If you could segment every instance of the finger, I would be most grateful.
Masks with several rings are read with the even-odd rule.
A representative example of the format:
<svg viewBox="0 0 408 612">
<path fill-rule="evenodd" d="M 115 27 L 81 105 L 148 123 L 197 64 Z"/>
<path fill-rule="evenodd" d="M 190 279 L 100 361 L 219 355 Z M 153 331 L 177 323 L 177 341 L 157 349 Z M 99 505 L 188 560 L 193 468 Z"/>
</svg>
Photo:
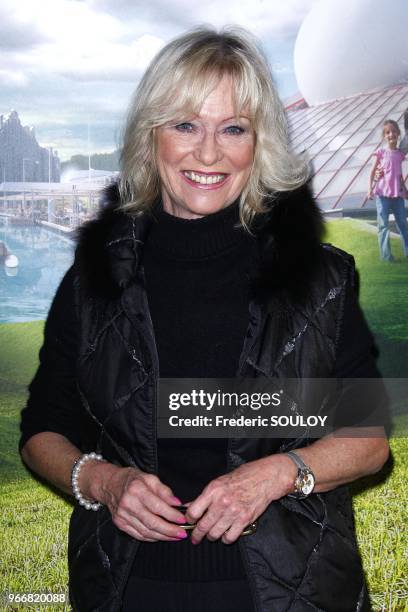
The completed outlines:
<svg viewBox="0 0 408 612">
<path fill-rule="evenodd" d="M 151 538 L 155 541 L 181 541 L 186 540 L 188 536 L 185 530 L 178 528 L 174 535 L 165 535 L 162 531 L 158 531 L 150 529 L 143 530 L 142 532 L 145 538 Z"/>
<path fill-rule="evenodd" d="M 153 514 L 164 517 L 170 522 L 182 524 L 185 522 L 184 514 L 155 493 L 156 488 L 154 480 L 148 478 L 146 479 L 133 481 L 129 486 L 127 491 L 120 501 L 119 507 L 128 512 L 134 516 L 139 517 L 141 510 L 146 509 Z"/>
<path fill-rule="evenodd" d="M 150 512 L 149 510 L 144 509 L 138 514 L 137 519 L 142 524 L 144 529 L 148 530 L 150 532 L 145 534 L 149 537 L 162 537 L 164 536 L 170 538 L 185 539 L 187 536 L 187 532 L 181 527 L 173 522 L 169 522 L 157 515 Z"/>
<path fill-rule="evenodd" d="M 135 528 L 128 524 L 122 531 L 126 532 L 134 538 L 140 541 L 150 542 L 165 541 L 169 541 L 173 542 L 177 541 L 181 541 L 181 538 L 171 538 L 154 532 L 148 531 L 141 531 Z"/>
<path fill-rule="evenodd" d="M 153 491 L 170 505 L 179 505 L 182 503 L 180 499 L 174 495 L 170 487 L 161 482 L 157 475 L 152 474 L 144 473 L 138 480 L 144 484 L 148 489 Z"/>
<path fill-rule="evenodd" d="M 148 491 L 143 499 L 143 507 L 147 509 L 152 514 L 163 518 L 172 523 L 184 524 L 186 521 L 185 514 L 173 506 L 169 505 L 166 501 L 149 491 Z"/>
<path fill-rule="evenodd" d="M 126 533 L 135 539 L 142 541 L 151 541 L 151 542 L 155 541 L 153 538 L 144 537 L 140 529 L 139 530 L 140 523 L 136 522 L 135 518 L 131 523 L 124 517 L 117 516 L 113 518 L 113 522 L 116 527 L 122 531 Z"/>
<path fill-rule="evenodd" d="M 189 503 L 187 511 L 185 514 L 187 521 L 191 523 L 197 523 L 208 509 L 211 503 L 211 498 L 207 493 L 202 493 L 192 502 Z"/>
<path fill-rule="evenodd" d="M 235 531 L 233 530 L 233 535 L 237 529 L 238 531 L 237 537 L 240 536 L 245 527 L 248 523 L 246 514 L 232 504 L 223 514 L 219 519 L 207 533 L 207 539 L 214 541 L 222 537 L 227 533 L 231 534 L 231 528 L 235 525 Z M 235 539 L 230 541 L 235 541 Z"/>
<path fill-rule="evenodd" d="M 187 534 L 179 525 L 184 524 L 185 519 L 180 511 L 176 511 L 176 516 L 180 516 L 180 521 L 177 525 L 177 517 L 175 522 L 169 521 L 154 513 L 140 503 L 140 499 L 136 498 L 132 499 L 131 496 L 126 496 L 121 502 L 117 510 L 113 516 L 114 521 L 120 528 L 129 523 L 132 527 L 136 527 L 144 538 L 148 538 L 163 539 L 163 536 L 170 538 L 184 539 Z M 146 530 L 151 531 L 148 534 Z"/>
<path fill-rule="evenodd" d="M 167 535 L 160 531 L 151 528 L 140 519 L 135 517 L 122 517 L 115 520 L 114 522 L 117 527 L 139 540 L 152 542 L 159 541 L 179 541 L 184 539 L 188 536 L 185 531 L 179 528 L 171 536 Z"/>
<path fill-rule="evenodd" d="M 229 529 L 225 531 L 221 538 L 222 542 L 226 544 L 231 544 L 237 540 L 240 537 L 246 526 L 240 522 L 235 522 Z"/>
<path fill-rule="evenodd" d="M 159 481 L 156 490 L 157 495 L 161 497 L 165 502 L 172 506 L 182 505 L 182 501 L 178 497 L 173 494 L 171 488 Z"/>
<path fill-rule="evenodd" d="M 191 534 L 191 540 L 193 544 L 198 544 L 215 526 L 220 520 L 220 513 L 216 511 L 207 511 L 203 517 L 198 521 L 194 529 Z"/>
<path fill-rule="evenodd" d="M 152 539 L 152 541 L 181 541 L 186 540 L 188 536 L 185 530 L 178 528 L 174 535 L 167 535 L 162 532 L 147 528 L 143 528 L 145 529 L 139 530 L 142 534 L 145 539 Z"/>
<path fill-rule="evenodd" d="M 208 532 L 206 536 L 208 540 L 213 541 L 219 540 L 224 534 L 231 526 L 232 522 L 231 518 L 226 517 L 222 517 L 219 521 L 216 522 L 213 526 Z"/>
</svg>

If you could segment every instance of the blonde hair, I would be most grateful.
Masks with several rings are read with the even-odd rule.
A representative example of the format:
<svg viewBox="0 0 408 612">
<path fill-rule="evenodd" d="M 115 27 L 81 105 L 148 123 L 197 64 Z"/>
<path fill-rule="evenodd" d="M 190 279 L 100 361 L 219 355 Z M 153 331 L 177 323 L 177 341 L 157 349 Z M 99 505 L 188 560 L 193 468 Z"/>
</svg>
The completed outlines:
<svg viewBox="0 0 408 612">
<path fill-rule="evenodd" d="M 160 194 L 160 180 L 155 158 L 154 129 L 170 121 L 185 120 L 185 112 L 197 114 L 208 95 L 226 74 L 232 78 L 234 105 L 237 117 L 243 108 L 249 114 L 256 138 L 253 164 L 250 177 L 240 197 L 240 215 L 242 223 L 247 227 L 256 213 L 264 211 L 263 200 L 279 191 L 288 191 L 298 188 L 307 181 L 309 172 L 307 162 L 293 153 L 290 149 L 284 110 L 275 88 L 267 61 L 252 35 L 242 28 L 225 28 L 219 33 L 211 28 L 201 27 L 184 34 L 171 41 L 155 57 L 142 78 L 134 94 L 124 132 L 121 159 L 122 170 L 119 185 L 123 209 L 134 214 L 141 213 L 150 207 Z"/>
</svg>

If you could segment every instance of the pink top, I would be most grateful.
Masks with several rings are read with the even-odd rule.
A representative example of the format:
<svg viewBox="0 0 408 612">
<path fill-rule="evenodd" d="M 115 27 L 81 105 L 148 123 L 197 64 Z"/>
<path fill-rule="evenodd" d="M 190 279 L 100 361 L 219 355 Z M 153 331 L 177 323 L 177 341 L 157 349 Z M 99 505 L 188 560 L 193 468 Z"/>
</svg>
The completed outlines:
<svg viewBox="0 0 408 612">
<path fill-rule="evenodd" d="M 379 167 L 382 171 L 382 175 L 375 185 L 374 192 L 375 195 L 390 197 L 395 198 L 400 197 L 405 193 L 401 183 L 402 169 L 402 162 L 406 156 L 400 149 L 379 148 L 374 154 L 379 162 Z"/>
</svg>

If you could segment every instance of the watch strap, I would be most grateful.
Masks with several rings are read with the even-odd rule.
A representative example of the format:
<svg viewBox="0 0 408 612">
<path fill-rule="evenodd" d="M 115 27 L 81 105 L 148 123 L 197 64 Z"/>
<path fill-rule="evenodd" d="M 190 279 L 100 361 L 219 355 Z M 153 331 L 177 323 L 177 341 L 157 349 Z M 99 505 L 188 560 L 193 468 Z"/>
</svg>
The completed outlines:
<svg viewBox="0 0 408 612">
<path fill-rule="evenodd" d="M 303 461 L 298 454 L 293 451 L 288 451 L 285 455 L 289 456 L 299 469 L 305 469 L 310 470 L 310 469 Z"/>
</svg>

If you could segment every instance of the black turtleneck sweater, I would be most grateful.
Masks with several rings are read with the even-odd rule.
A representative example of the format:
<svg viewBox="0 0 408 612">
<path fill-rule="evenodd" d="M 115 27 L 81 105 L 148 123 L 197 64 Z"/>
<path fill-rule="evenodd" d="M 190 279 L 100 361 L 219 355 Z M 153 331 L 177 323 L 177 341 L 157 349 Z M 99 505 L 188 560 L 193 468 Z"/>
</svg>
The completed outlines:
<svg viewBox="0 0 408 612">
<path fill-rule="evenodd" d="M 145 247 L 144 262 L 148 296 L 159 355 L 160 375 L 164 377 L 235 377 L 248 320 L 249 271 L 256 269 L 257 252 L 255 240 L 242 229 L 233 228 L 238 220 L 237 207 L 233 206 L 202 219 L 189 221 L 176 218 L 159 211 Z M 30 399 L 22 414 L 20 448 L 36 433 L 51 431 L 61 434 L 78 446 L 82 442 L 78 425 L 83 417 L 80 405 L 76 400 L 75 369 L 80 334 L 73 287 L 74 270 L 70 269 L 61 283 L 49 314 L 41 356 L 42 365 L 30 387 Z M 137 575 L 172 580 L 206 581 L 242 578 L 243 571 L 237 543 L 230 545 L 204 540 L 195 547 L 190 541 L 142 543 L 132 571 Z M 210 480 L 226 471 L 226 440 L 212 439 L 158 440 L 159 476 L 183 502 L 193 500 Z M 373 341 L 353 291 L 348 291 L 344 307 L 343 322 L 333 376 L 340 378 L 367 378 L 379 376 L 372 354 Z M 52 389 L 52 380 L 60 381 L 62 373 L 68 385 L 64 392 Z M 49 399 L 53 394 L 60 399 L 50 408 Z M 57 364 L 50 377 L 49 363 Z"/>
<path fill-rule="evenodd" d="M 144 264 L 147 292 L 158 352 L 160 376 L 168 378 L 230 378 L 235 377 L 248 323 L 249 287 L 249 273 L 255 269 L 257 252 L 255 240 L 242 227 L 238 227 L 238 208 L 235 204 L 217 213 L 195 220 L 184 220 L 158 210 L 144 250 Z M 198 546 L 187 540 L 179 542 L 142 543 L 132 572 L 143 577 L 185 581 L 224 580 L 242 578 L 244 574 L 237 544 L 229 545 L 204 539 Z M 226 439 L 158 439 L 159 478 L 184 502 L 193 501 L 209 482 L 226 471 Z"/>
</svg>

